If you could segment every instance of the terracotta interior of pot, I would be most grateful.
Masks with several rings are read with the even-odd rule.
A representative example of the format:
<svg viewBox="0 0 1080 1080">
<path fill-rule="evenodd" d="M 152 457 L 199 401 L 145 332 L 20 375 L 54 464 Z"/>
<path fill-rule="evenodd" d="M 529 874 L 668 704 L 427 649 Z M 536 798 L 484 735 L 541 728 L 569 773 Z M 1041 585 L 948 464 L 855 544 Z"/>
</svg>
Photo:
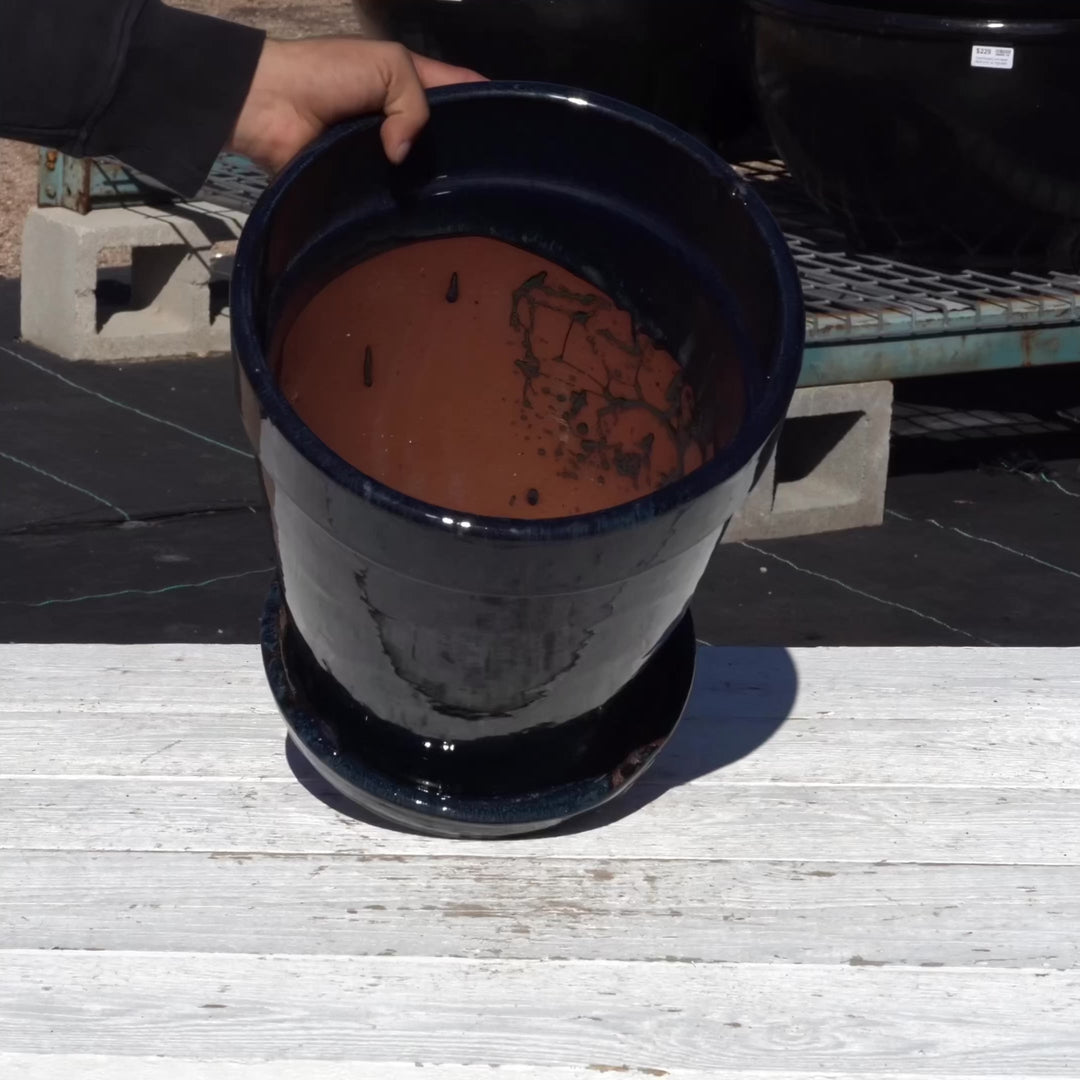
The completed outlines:
<svg viewBox="0 0 1080 1080">
<path fill-rule="evenodd" d="M 433 95 L 433 120 L 402 168 L 386 164 L 375 125 L 356 124 L 328 143 L 283 182 L 262 235 L 254 300 L 263 353 L 284 401 L 297 419 L 352 469 L 434 507 L 482 517 L 554 519 L 589 514 L 641 499 L 720 460 L 734 472 L 753 456 L 776 427 L 786 403 L 774 388 L 789 381 L 797 356 L 781 344 L 798 301 L 797 282 L 782 280 L 775 251 L 734 175 L 725 176 L 694 142 L 651 130 L 649 118 L 581 107 L 555 89 L 491 86 Z"/>
<path fill-rule="evenodd" d="M 283 338 L 278 376 L 284 395 L 306 425 L 338 455 L 365 474 L 418 500 L 464 513 L 493 517 L 554 518 L 586 514 L 630 502 L 684 477 L 714 456 L 718 431 L 701 424 L 694 391 L 674 355 L 637 326 L 635 318 L 595 285 L 541 256 L 491 237 L 464 236 L 426 240 L 393 249 L 349 268 L 323 286 L 300 311 Z"/>
</svg>

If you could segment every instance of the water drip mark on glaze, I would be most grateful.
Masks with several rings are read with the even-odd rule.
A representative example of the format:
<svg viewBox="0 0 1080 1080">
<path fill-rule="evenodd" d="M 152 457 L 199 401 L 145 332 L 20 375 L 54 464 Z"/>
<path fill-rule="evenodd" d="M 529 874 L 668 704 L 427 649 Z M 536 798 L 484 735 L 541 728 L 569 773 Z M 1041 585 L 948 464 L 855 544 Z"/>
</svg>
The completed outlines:
<svg viewBox="0 0 1080 1080">
<path fill-rule="evenodd" d="M 363 370 L 363 380 L 365 388 L 371 388 L 373 385 L 373 348 L 369 345 L 365 347 Z"/>
<path fill-rule="evenodd" d="M 460 294 L 459 285 L 459 277 L 457 272 L 453 272 L 446 296 L 446 301 L 452 305 L 457 302 Z"/>
<path fill-rule="evenodd" d="M 515 711 L 533 705 L 547 695 L 547 688 L 523 689 L 500 710 L 474 708 L 466 704 L 454 704 L 446 700 L 450 684 L 435 677 L 440 671 L 454 670 L 457 674 L 459 686 L 467 695 L 487 684 L 487 669 L 485 663 L 471 669 L 471 684 L 469 665 L 445 650 L 438 654 L 439 665 L 432 664 L 430 650 L 425 657 L 417 654 L 418 639 L 415 630 L 390 617 L 371 597 L 367 577 L 367 569 L 355 571 L 353 577 L 364 606 L 377 634 L 380 648 L 396 677 L 409 687 L 432 712 L 441 716 L 471 722 L 507 718 Z M 575 654 L 570 666 L 578 660 Z"/>
<path fill-rule="evenodd" d="M 538 490 L 534 488 L 530 488 L 526 495 L 526 500 L 530 506 L 534 506 L 538 505 L 540 498 Z"/>
<path fill-rule="evenodd" d="M 613 304 L 601 295 L 575 292 L 549 283 L 546 270 L 526 279 L 511 295 L 510 327 L 521 336 L 522 354 L 513 361 L 523 378 L 521 405 L 523 422 L 533 411 L 556 422 L 555 434 L 573 458 L 559 475 L 566 480 L 578 480 L 581 466 L 615 472 L 632 480 L 636 489 L 644 478 L 650 491 L 679 479 L 713 454 L 713 444 L 696 430 L 694 395 L 678 370 L 662 393 L 663 406 L 648 399 L 642 384 L 643 371 L 658 350 L 644 335 L 630 328 L 631 340 L 623 340 L 607 326 L 597 325 L 598 317 L 619 315 Z M 535 338 L 539 312 L 550 312 L 567 320 L 561 347 L 549 360 L 540 356 Z M 637 410 L 653 421 L 657 430 L 628 445 L 616 435 L 620 416 Z M 584 335 L 584 342 L 604 372 L 604 379 L 569 360 L 568 354 L 575 331 Z M 653 455 L 657 432 L 669 438 L 674 455 L 674 467 L 653 477 Z M 622 357 L 618 363 L 604 356 L 603 343 L 614 349 Z M 560 412 L 540 404 L 545 399 L 566 406 Z M 599 401 L 590 416 L 585 415 L 591 396 Z M 697 460 L 688 468 L 688 454 L 693 449 Z M 563 457 L 563 445 L 556 446 L 555 458 Z"/>
</svg>

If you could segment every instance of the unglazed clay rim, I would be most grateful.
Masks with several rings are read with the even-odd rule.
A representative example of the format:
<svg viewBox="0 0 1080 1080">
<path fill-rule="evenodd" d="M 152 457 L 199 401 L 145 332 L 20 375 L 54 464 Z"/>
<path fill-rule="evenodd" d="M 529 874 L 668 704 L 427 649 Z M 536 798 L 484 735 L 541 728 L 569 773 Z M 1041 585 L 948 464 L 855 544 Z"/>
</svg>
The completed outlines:
<svg viewBox="0 0 1080 1080">
<path fill-rule="evenodd" d="M 460 518 L 469 520 L 468 539 L 553 542 L 609 533 L 667 514 L 699 498 L 743 469 L 769 440 L 785 416 L 800 373 L 805 327 L 800 280 L 796 266 L 781 230 L 762 200 L 726 162 L 695 138 L 646 111 L 595 93 L 540 83 L 489 83 L 448 86 L 428 93 L 434 123 L 443 104 L 500 99 L 544 100 L 574 109 L 588 108 L 616 122 L 635 125 L 672 145 L 707 168 L 723 191 L 736 193 L 765 244 L 775 273 L 779 298 L 778 336 L 771 363 L 774 372 L 729 448 L 683 478 L 652 493 L 605 510 L 562 518 L 522 519 L 473 515 L 417 500 L 366 475 L 331 450 L 302 421 L 281 392 L 265 355 L 256 321 L 254 299 L 263 250 L 275 210 L 295 180 L 330 146 L 381 123 L 381 117 L 367 117 L 334 127 L 292 161 L 256 203 L 239 242 L 230 303 L 236 355 L 259 402 L 262 413 L 302 456 L 344 489 L 399 517 L 460 534 Z"/>
<path fill-rule="evenodd" d="M 629 759 L 612 762 L 610 770 L 599 776 L 512 795 L 448 799 L 441 802 L 420 786 L 411 786 L 365 764 L 357 755 L 339 754 L 319 729 L 321 718 L 313 713 L 292 684 L 283 641 L 290 619 L 278 580 L 272 582 L 262 615 L 261 646 L 267 681 L 297 748 L 334 790 L 375 815 L 420 832 L 456 838 L 499 838 L 546 830 L 591 811 L 622 795 L 644 775 L 667 745 L 685 713 L 695 683 L 697 646 L 690 611 L 685 612 L 664 644 L 683 649 L 687 641 L 694 654 L 689 663 L 689 675 L 670 696 L 662 738 L 640 749 L 632 772 L 619 782 L 614 781 Z M 665 655 L 659 649 L 647 663 L 664 662 Z M 606 719 L 618 724 L 617 714 Z"/>
</svg>

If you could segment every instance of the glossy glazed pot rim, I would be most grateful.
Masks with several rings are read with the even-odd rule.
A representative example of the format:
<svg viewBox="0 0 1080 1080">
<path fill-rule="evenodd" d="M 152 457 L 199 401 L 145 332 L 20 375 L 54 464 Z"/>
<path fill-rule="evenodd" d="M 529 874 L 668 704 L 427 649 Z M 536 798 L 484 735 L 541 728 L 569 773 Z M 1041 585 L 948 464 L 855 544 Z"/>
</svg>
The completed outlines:
<svg viewBox="0 0 1080 1080">
<path fill-rule="evenodd" d="M 1075 17 L 1058 15 L 1037 16 L 1009 14 L 992 16 L 973 13 L 953 14 L 944 13 L 936 14 L 905 10 L 890 10 L 882 0 L 861 0 L 746 0 L 756 13 L 822 24 L 840 29 L 882 34 L 905 33 L 917 36 L 990 35 L 994 37 L 1041 37 L 1080 30 L 1080 8 Z"/>
<path fill-rule="evenodd" d="M 280 390 L 262 344 L 254 302 L 264 243 L 275 212 L 293 182 L 329 147 L 382 123 L 382 116 L 368 116 L 336 126 L 298 155 L 279 175 L 253 208 L 237 248 L 231 302 L 234 346 L 240 365 L 256 396 L 262 414 L 303 457 L 342 488 L 388 513 L 422 525 L 445 528 L 462 538 L 525 542 L 554 542 L 606 534 L 679 510 L 739 473 L 768 442 L 785 415 L 800 372 L 805 329 L 801 287 L 796 265 L 778 224 L 760 198 L 725 161 L 694 137 L 641 109 L 598 94 L 545 83 L 488 83 L 445 87 L 428 92 L 434 124 L 441 105 L 495 99 L 541 100 L 575 109 L 589 109 L 613 121 L 636 126 L 665 141 L 706 167 L 727 192 L 732 190 L 750 216 L 769 256 L 777 285 L 779 315 L 771 361 L 773 375 L 766 379 L 758 401 L 749 403 L 746 418 L 732 444 L 705 465 L 653 493 L 606 510 L 562 518 L 522 519 L 476 515 L 417 500 L 368 476 L 336 454 L 305 425 Z"/>
</svg>

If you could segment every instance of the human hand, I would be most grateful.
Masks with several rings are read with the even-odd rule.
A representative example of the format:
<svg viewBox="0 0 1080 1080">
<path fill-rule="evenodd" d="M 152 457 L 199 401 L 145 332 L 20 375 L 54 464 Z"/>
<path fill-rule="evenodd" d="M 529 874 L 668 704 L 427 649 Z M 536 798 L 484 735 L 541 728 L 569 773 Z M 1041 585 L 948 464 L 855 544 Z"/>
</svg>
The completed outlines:
<svg viewBox="0 0 1080 1080">
<path fill-rule="evenodd" d="M 380 136 L 388 158 L 395 163 L 403 161 L 430 114 L 424 90 L 454 83 L 485 81 L 482 76 L 468 69 L 450 66 L 412 53 L 399 44 L 344 37 L 281 42 L 267 39 L 250 89 L 228 147 L 272 172 L 279 171 L 304 147 L 334 123 L 361 114 L 382 112 L 386 115 Z"/>
</svg>

